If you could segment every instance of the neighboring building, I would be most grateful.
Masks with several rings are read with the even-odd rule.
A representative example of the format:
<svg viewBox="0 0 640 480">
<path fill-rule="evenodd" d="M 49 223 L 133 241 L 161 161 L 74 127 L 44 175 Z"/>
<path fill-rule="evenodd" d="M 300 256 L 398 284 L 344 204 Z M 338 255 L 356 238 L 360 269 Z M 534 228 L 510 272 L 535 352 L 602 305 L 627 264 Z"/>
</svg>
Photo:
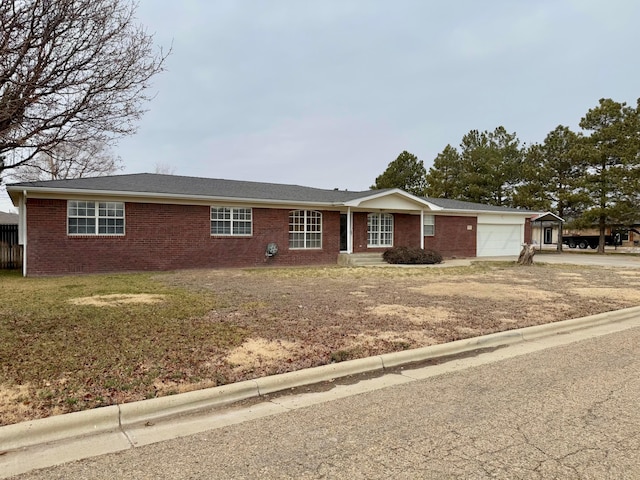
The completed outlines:
<svg viewBox="0 0 640 480">
<path fill-rule="evenodd" d="M 535 215 L 531 220 L 532 230 L 532 242 L 540 248 L 557 249 L 559 232 L 562 227 L 564 220 L 551 212 L 546 212 Z"/>
<path fill-rule="evenodd" d="M 22 249 L 18 242 L 18 231 L 19 215 L 12 213 L 0 212 L 0 269 L 19 269 L 22 265 Z"/>
<path fill-rule="evenodd" d="M 615 236 L 616 234 L 620 235 L 620 246 L 625 247 L 638 247 L 640 244 L 640 224 L 635 224 L 631 227 L 625 226 L 621 226 L 605 227 L 605 236 Z M 563 230 L 563 235 L 568 237 L 572 235 L 587 236 L 599 236 L 599 228 L 590 228 L 588 229 L 567 229 Z"/>
<path fill-rule="evenodd" d="M 133 174 L 101 177 L 8 184 L 7 191 L 20 213 L 20 243 L 24 245 L 24 275 L 32 275 L 157 270 L 274 265 L 336 264 L 338 256 L 369 252 L 381 252 L 394 245 L 422 247 L 439 251 L 445 258 L 506 255 L 518 255 L 522 244 L 531 240 L 530 212 L 442 199 L 419 198 L 399 189 L 370 190 L 359 192 L 319 189 L 301 186 L 152 174 Z"/>
<path fill-rule="evenodd" d="M 19 216 L 18 214 L 5 212 L 0 211 L 0 225 L 17 225 L 19 222 Z"/>
</svg>

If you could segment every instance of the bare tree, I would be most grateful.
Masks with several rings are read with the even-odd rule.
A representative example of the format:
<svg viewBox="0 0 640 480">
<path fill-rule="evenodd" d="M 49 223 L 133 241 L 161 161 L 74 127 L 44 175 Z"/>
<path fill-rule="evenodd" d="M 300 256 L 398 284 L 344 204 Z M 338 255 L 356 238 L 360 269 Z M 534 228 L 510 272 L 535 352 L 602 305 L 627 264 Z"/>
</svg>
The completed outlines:
<svg viewBox="0 0 640 480">
<path fill-rule="evenodd" d="M 149 93 L 151 79 L 163 69 L 168 54 L 153 46 L 153 36 L 136 22 L 135 13 L 137 5 L 129 0 L 1 0 L 0 5 L 0 155 L 3 159 L 0 170 L 14 169 L 29 162 L 42 153 L 55 157 L 59 147 L 79 149 L 91 142 L 107 145 L 136 131 L 136 123 L 144 111 L 144 106 L 151 97 Z"/>
<path fill-rule="evenodd" d="M 41 152 L 27 163 L 14 170 L 10 177 L 18 181 L 33 181 L 88 177 L 110 175 L 123 168 L 122 160 L 113 153 L 108 145 L 96 141 L 92 141 L 81 147 L 75 145 L 61 144 L 47 152 Z"/>
<path fill-rule="evenodd" d="M 176 170 L 175 167 L 167 163 L 159 162 L 158 161 L 155 165 L 154 173 L 158 174 L 173 175 L 174 175 Z"/>
</svg>

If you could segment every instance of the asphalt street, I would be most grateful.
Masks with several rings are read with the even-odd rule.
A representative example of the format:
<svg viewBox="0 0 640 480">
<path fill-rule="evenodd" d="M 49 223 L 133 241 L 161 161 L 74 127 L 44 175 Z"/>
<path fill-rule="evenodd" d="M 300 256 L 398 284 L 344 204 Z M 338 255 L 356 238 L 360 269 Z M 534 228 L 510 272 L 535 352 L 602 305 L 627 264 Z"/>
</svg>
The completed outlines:
<svg viewBox="0 0 640 480">
<path fill-rule="evenodd" d="M 16 478 L 27 479 L 246 479 L 267 478 L 298 479 L 466 478 L 537 479 L 630 479 L 640 478 L 640 356 L 640 327 L 630 329 L 475 366 L 283 413 L 176 439 L 28 473 Z"/>
</svg>

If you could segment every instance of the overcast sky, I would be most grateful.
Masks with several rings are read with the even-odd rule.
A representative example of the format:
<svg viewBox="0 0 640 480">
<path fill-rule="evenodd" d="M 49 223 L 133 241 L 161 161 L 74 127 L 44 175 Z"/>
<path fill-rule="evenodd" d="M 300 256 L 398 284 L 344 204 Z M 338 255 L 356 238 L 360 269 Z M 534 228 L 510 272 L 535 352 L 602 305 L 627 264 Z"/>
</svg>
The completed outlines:
<svg viewBox="0 0 640 480">
<path fill-rule="evenodd" d="M 640 43 L 640 2 L 633 0 L 457 0 L 447 2 L 427 0 L 140 0 L 138 18 L 155 36 L 157 45 L 174 46 L 165 71 L 153 83 L 157 94 L 141 122 L 138 134 L 122 141 L 116 151 L 125 163 L 124 173 L 153 172 L 158 164 L 172 169 L 174 174 L 358 190 L 367 189 L 403 149 L 415 154 L 428 167 L 448 143 L 458 147 L 463 135 L 473 129 L 492 130 L 501 125 L 525 143 L 539 142 L 560 123 L 575 129 L 581 117 L 603 97 L 634 104 L 640 95 L 640 64 L 637 60 Z M 4 193 L 0 194 L 0 211 L 11 208 Z"/>
</svg>

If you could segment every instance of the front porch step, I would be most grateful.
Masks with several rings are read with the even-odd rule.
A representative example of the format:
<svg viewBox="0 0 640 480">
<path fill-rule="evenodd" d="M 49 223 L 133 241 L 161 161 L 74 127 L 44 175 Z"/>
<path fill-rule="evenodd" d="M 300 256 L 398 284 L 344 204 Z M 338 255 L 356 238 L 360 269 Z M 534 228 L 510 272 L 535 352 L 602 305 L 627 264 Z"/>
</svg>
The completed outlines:
<svg viewBox="0 0 640 480">
<path fill-rule="evenodd" d="M 383 265 L 389 265 L 382 259 L 382 253 L 353 253 L 349 254 L 345 253 L 340 253 L 338 257 L 338 264 L 344 266 L 360 266 Z"/>
</svg>

